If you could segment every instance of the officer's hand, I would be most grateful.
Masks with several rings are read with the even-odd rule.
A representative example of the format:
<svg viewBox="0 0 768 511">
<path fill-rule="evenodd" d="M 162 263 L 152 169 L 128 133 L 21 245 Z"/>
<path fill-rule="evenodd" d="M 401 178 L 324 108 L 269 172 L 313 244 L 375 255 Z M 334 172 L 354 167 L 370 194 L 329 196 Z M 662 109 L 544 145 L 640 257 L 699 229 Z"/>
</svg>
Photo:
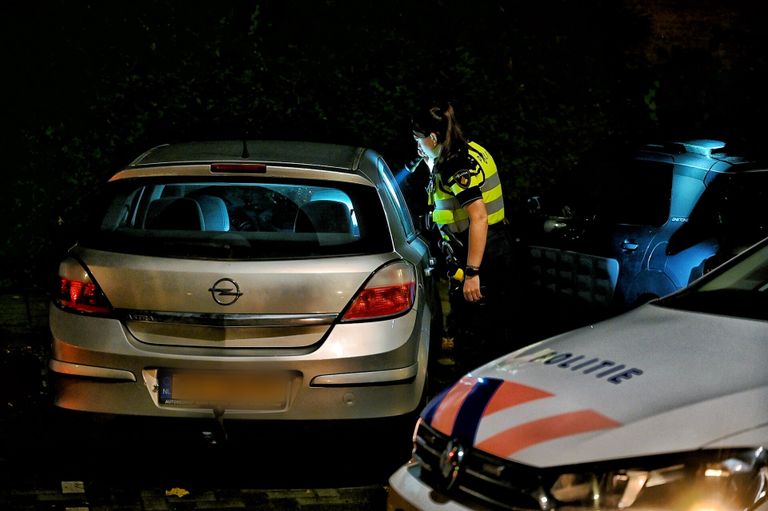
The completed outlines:
<svg viewBox="0 0 768 511">
<path fill-rule="evenodd" d="M 465 277 L 464 281 L 463 290 L 464 298 L 469 302 L 476 302 L 483 298 L 480 288 L 480 276 L 474 276 L 472 277 Z"/>
</svg>

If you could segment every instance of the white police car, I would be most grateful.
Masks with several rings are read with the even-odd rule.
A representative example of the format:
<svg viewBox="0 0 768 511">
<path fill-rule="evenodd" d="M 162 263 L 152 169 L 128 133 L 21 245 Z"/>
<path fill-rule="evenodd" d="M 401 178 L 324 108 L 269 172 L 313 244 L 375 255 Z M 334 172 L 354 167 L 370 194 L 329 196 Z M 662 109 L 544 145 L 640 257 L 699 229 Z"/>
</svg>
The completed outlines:
<svg viewBox="0 0 768 511">
<path fill-rule="evenodd" d="M 768 510 L 768 370 L 768 238 L 678 292 L 615 317 L 543 340 L 493 361 L 467 374 L 425 407 L 415 432 L 413 458 L 390 477 L 389 510 L 513 509 L 518 510 L 687 510 L 693 511 Z"/>
</svg>

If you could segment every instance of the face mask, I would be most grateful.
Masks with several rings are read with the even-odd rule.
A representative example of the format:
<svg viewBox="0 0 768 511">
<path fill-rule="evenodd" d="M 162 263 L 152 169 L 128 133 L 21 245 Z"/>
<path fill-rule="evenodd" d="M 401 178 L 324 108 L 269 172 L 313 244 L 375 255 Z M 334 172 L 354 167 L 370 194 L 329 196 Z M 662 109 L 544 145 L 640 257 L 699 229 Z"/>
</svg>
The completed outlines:
<svg viewBox="0 0 768 511">
<path fill-rule="evenodd" d="M 428 136 L 423 138 L 416 138 L 417 142 L 418 148 L 417 148 L 419 156 L 429 159 L 437 159 L 440 153 L 442 145 L 441 144 L 433 145 L 431 140 Z"/>
</svg>

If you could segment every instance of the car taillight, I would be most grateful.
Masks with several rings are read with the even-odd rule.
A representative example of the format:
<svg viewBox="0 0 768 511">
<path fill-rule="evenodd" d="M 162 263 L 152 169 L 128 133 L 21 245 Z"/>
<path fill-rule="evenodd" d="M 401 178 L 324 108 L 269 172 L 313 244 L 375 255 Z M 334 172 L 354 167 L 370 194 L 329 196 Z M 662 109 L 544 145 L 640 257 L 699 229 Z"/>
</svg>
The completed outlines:
<svg viewBox="0 0 768 511">
<path fill-rule="evenodd" d="M 111 305 L 104 294 L 79 262 L 72 258 L 68 258 L 59 265 L 59 288 L 55 300 L 56 304 L 63 309 L 92 314 L 109 314 L 112 310 Z"/>
<path fill-rule="evenodd" d="M 393 316 L 406 312 L 414 305 L 416 282 L 414 267 L 408 263 L 402 261 L 390 264 L 378 270 L 353 300 L 351 305 L 342 318 L 344 322 L 376 319 Z"/>
</svg>

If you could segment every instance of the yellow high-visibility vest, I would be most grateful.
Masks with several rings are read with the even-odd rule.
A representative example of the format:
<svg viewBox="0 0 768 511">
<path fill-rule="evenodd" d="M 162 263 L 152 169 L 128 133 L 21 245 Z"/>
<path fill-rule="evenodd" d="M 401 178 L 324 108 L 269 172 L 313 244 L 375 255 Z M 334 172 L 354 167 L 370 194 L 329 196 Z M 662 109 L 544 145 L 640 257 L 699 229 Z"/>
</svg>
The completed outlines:
<svg viewBox="0 0 768 511">
<path fill-rule="evenodd" d="M 461 151 L 458 156 L 447 161 L 438 168 L 433 169 L 432 180 L 430 187 L 430 203 L 434 206 L 432 217 L 434 223 L 453 233 L 461 233 L 469 228 L 469 217 L 463 206 L 478 198 L 474 187 L 479 187 L 488 215 L 488 224 L 493 225 L 504 220 L 504 205 L 501 182 L 494 159 L 485 149 L 475 142 L 469 142 L 466 151 Z"/>
</svg>

